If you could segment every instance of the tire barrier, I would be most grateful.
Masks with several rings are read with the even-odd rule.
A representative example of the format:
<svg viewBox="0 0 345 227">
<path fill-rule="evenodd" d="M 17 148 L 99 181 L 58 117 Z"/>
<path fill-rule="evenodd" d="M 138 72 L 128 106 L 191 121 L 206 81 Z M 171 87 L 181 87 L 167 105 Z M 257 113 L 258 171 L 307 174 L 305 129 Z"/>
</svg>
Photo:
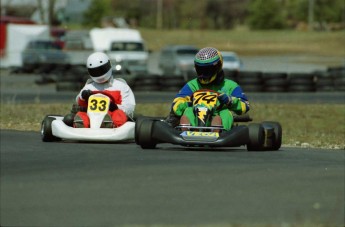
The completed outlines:
<svg viewBox="0 0 345 227">
<path fill-rule="evenodd" d="M 183 85 L 185 84 L 185 80 L 183 76 L 176 76 L 174 75 L 170 76 L 150 75 L 145 75 L 147 76 L 136 77 L 134 82 L 134 86 L 131 87 L 135 91 L 176 91 L 180 90 Z"/>
<path fill-rule="evenodd" d="M 57 79 L 56 82 L 56 91 L 79 91 L 85 84 L 85 83 L 89 77 L 88 74 L 86 67 L 82 66 L 71 66 L 62 73 L 59 74 Z"/>
<path fill-rule="evenodd" d="M 314 75 L 312 74 L 296 73 L 293 73 L 289 74 L 289 84 L 288 91 L 293 92 L 311 92 L 315 91 Z"/>
<path fill-rule="evenodd" d="M 266 92 L 286 92 L 288 89 L 288 74 L 286 73 L 273 73 L 275 72 L 269 73 L 270 72 L 267 72 L 263 73 L 263 85 L 264 83 L 263 91 Z"/>
<path fill-rule="evenodd" d="M 245 72 L 239 72 L 238 74 L 232 75 L 234 81 L 241 85 L 242 89 L 247 92 L 261 92 L 263 88 L 263 84 L 262 73 L 260 72 L 247 72 L 243 71 Z M 236 76 L 236 77 L 233 76 L 237 75 Z"/>
<path fill-rule="evenodd" d="M 245 92 L 345 92 L 345 66 L 330 67 L 323 71 L 320 70 L 308 73 L 265 72 L 255 71 L 224 71 L 225 77 L 236 82 L 242 87 Z M 179 75 L 160 75 L 148 74 L 131 77 L 128 82 L 132 89 L 139 91 L 179 91 L 186 82 L 196 77 L 195 71 L 189 71 Z M 88 78 L 88 74 L 84 66 L 69 66 L 67 67 L 56 67 L 49 73 L 45 72 L 41 72 L 42 79 L 35 81 L 39 85 L 56 82 L 56 91 L 79 90 Z M 126 79 L 125 76 L 117 75 L 122 78 Z"/>
<path fill-rule="evenodd" d="M 140 75 L 142 76 L 137 76 L 135 80 L 134 79 L 134 84 L 132 87 L 133 90 L 140 91 L 156 91 L 160 90 L 161 87 L 159 81 L 159 76 L 157 75 Z"/>
<path fill-rule="evenodd" d="M 332 79 L 333 79 L 334 89 L 337 91 L 345 91 L 345 66 L 341 67 L 332 67 L 328 68 L 327 72 Z"/>
<path fill-rule="evenodd" d="M 233 80 L 239 84 L 245 92 L 322 92 L 345 91 L 345 70 L 342 66 L 337 68 L 330 68 L 325 71 L 317 71 L 309 73 L 296 73 L 274 72 L 242 71 L 237 72 L 235 71 L 230 71 L 224 72 L 226 78 Z M 134 91 L 171 91 L 178 92 L 186 82 L 186 75 L 149 75 L 143 75 L 137 76 L 134 80 L 134 84 L 131 86 Z M 189 72 L 187 75 L 188 80 L 195 78 L 195 73 Z"/>
<path fill-rule="evenodd" d="M 224 70 L 224 74 L 226 78 L 236 81 L 238 76 L 238 71 L 232 70 Z M 194 74 L 195 76 L 195 73 Z"/>
<path fill-rule="evenodd" d="M 335 83 L 333 78 L 328 72 L 320 71 L 316 71 L 315 73 L 314 71 L 315 81 L 315 87 L 316 91 L 323 92 L 331 92 L 336 90 L 335 87 Z"/>
</svg>

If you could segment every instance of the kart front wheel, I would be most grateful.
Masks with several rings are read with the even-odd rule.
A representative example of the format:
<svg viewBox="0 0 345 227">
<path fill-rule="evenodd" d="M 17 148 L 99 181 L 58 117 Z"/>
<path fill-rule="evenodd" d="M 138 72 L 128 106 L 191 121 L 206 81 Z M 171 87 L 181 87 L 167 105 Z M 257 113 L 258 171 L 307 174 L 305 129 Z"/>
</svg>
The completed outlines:
<svg viewBox="0 0 345 227">
<path fill-rule="evenodd" d="M 140 145 L 138 140 L 139 136 L 140 129 L 143 121 L 148 119 L 146 118 L 148 117 L 141 116 L 137 118 L 135 122 L 135 140 L 136 144 Z"/>
<path fill-rule="evenodd" d="M 258 123 L 253 123 L 248 125 L 249 129 L 249 141 L 247 144 L 247 150 L 250 151 L 260 151 L 263 149 L 264 143 L 264 129 L 262 125 Z"/>
<path fill-rule="evenodd" d="M 278 122 L 270 121 L 266 121 L 262 123 L 265 127 L 266 126 L 273 128 L 274 132 L 273 138 L 272 141 L 272 145 L 271 150 L 279 150 L 281 146 L 282 142 L 282 127 L 280 123 Z"/>
<path fill-rule="evenodd" d="M 46 116 L 43 120 L 41 124 L 41 137 L 43 142 L 47 142 L 60 141 L 61 139 L 57 137 L 55 137 L 52 133 L 52 123 L 55 119 L 54 117 Z"/>
<path fill-rule="evenodd" d="M 141 147 L 143 149 L 153 149 L 156 147 L 156 143 L 152 138 L 152 133 L 154 121 L 149 119 L 146 119 L 142 121 L 139 128 L 138 129 L 136 141 Z"/>
</svg>

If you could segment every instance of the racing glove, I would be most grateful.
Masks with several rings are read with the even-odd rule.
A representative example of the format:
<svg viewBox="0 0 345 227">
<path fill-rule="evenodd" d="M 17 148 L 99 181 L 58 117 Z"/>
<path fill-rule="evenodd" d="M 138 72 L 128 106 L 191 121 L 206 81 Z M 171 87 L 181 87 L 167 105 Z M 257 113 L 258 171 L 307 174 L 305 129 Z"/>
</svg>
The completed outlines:
<svg viewBox="0 0 345 227">
<path fill-rule="evenodd" d="M 231 96 L 226 94 L 227 93 L 222 93 L 222 94 L 218 96 L 218 99 L 220 103 L 227 106 L 231 106 L 232 104 L 232 98 Z"/>
<path fill-rule="evenodd" d="M 81 98 L 87 101 L 89 98 L 93 93 L 91 90 L 83 90 L 81 94 Z"/>
<path fill-rule="evenodd" d="M 117 109 L 118 109 L 118 107 L 115 103 L 111 102 L 110 102 L 109 106 L 109 110 L 112 112 Z"/>
</svg>

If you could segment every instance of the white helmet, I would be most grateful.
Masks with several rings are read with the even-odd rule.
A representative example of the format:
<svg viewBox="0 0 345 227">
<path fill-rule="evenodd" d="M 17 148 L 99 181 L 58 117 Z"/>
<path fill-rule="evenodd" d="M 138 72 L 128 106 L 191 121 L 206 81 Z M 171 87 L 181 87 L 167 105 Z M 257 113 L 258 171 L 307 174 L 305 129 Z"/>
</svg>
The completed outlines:
<svg viewBox="0 0 345 227">
<path fill-rule="evenodd" d="M 87 68 L 91 78 L 94 82 L 99 83 L 103 83 L 109 80 L 112 74 L 112 69 L 109 57 L 104 53 L 102 52 L 95 52 L 88 57 L 87 62 Z"/>
</svg>

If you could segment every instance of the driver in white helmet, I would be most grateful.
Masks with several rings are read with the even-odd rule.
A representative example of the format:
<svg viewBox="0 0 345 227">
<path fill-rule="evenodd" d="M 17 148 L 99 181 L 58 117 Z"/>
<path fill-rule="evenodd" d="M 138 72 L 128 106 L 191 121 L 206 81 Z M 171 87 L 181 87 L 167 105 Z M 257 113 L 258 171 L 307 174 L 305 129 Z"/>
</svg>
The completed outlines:
<svg viewBox="0 0 345 227">
<path fill-rule="evenodd" d="M 105 124 L 101 127 L 114 128 L 119 127 L 125 123 L 128 119 L 128 117 L 132 118 L 136 104 L 134 95 L 130 87 L 124 80 L 112 78 L 112 68 L 109 57 L 104 52 L 95 52 L 88 57 L 87 62 L 87 67 L 90 77 L 76 98 L 76 100 L 81 109 L 86 109 L 89 97 L 97 91 L 101 91 L 108 96 L 110 96 L 112 101 L 110 103 L 108 114 L 104 117 L 104 122 L 113 122 L 110 124 Z M 73 126 L 79 128 L 86 128 L 90 127 L 90 122 L 86 112 L 82 111 L 78 111 L 74 118 Z"/>
</svg>

